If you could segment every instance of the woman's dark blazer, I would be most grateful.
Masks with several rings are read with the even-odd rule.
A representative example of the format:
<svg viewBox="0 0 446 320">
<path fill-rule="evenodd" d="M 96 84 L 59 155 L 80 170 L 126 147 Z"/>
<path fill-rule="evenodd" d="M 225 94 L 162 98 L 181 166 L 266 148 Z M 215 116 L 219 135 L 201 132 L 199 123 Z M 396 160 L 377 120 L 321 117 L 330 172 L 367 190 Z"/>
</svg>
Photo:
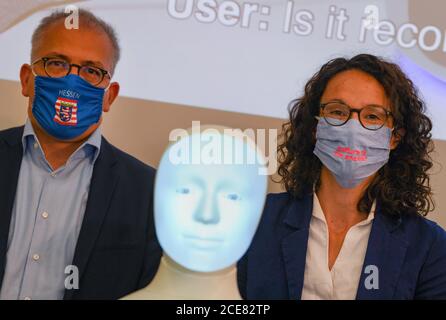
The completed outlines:
<svg viewBox="0 0 446 320">
<path fill-rule="evenodd" d="M 356 297 L 358 299 L 446 299 L 446 232 L 435 223 L 415 214 L 391 215 L 382 212 L 378 200 Z M 288 192 L 268 195 L 261 221 L 250 248 L 238 264 L 238 286 L 243 297 L 249 299 L 300 299 L 302 293 L 309 227 L 312 214 L 313 194 L 311 193 L 301 199 L 295 199 Z"/>
</svg>

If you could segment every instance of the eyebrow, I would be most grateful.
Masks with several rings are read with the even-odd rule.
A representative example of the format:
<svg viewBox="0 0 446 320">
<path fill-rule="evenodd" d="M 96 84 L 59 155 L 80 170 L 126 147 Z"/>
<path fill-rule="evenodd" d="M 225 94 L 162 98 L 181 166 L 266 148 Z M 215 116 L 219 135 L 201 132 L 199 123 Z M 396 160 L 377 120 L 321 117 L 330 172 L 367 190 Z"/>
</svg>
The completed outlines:
<svg viewBox="0 0 446 320">
<path fill-rule="evenodd" d="M 347 104 L 344 100 L 340 99 L 331 99 L 333 100 L 329 100 L 329 101 L 324 103 L 324 104 L 329 103 L 335 102 L 339 102 L 347 105 Z"/>
<path fill-rule="evenodd" d="M 344 104 L 348 106 L 351 106 L 343 100 L 341 99 L 333 99 L 321 104 L 333 103 L 334 102 L 338 102 Z M 386 107 L 388 106 L 372 103 L 370 104 L 365 104 L 364 107 L 367 106 L 376 106 L 384 108 L 386 110 L 391 111 L 390 107 Z"/>
<path fill-rule="evenodd" d="M 104 65 L 99 61 L 87 60 L 81 62 L 81 65 L 97 66 L 103 69 L 105 69 Z M 46 55 L 47 56 L 55 57 L 60 58 L 68 61 L 72 61 L 71 60 L 68 56 L 55 52 L 51 52 Z"/>
</svg>

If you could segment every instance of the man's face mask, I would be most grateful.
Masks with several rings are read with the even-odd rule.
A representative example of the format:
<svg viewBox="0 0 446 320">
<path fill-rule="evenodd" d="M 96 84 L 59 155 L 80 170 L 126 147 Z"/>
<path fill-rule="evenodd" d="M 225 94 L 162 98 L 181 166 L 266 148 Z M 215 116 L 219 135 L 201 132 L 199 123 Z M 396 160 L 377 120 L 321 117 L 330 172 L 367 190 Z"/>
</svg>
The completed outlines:
<svg viewBox="0 0 446 320">
<path fill-rule="evenodd" d="M 384 126 L 377 130 L 369 130 L 363 127 L 357 119 L 349 119 L 344 125 L 338 126 L 330 125 L 322 118 L 320 118 L 317 127 L 316 137 L 317 141 L 315 146 L 314 153 L 320 160 L 332 173 L 335 177 L 337 182 L 344 188 L 352 188 L 356 186 L 366 178 L 370 176 L 376 172 L 387 163 L 390 151 L 390 142 L 392 134 L 392 129 Z"/>
<path fill-rule="evenodd" d="M 56 138 L 62 140 L 67 140 L 75 138 L 81 135 L 92 125 L 98 122 L 102 114 L 103 98 L 105 89 L 96 87 L 92 85 L 77 75 L 70 74 L 64 77 L 56 78 L 37 76 L 35 78 L 35 94 L 32 106 L 32 113 L 39 124 L 47 133 Z"/>
</svg>

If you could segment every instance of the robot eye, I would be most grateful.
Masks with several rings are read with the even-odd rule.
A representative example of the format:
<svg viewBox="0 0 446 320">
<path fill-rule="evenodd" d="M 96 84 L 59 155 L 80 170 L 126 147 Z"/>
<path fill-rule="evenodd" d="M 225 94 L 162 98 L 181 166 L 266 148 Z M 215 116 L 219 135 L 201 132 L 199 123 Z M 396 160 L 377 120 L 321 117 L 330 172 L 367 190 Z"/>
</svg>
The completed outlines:
<svg viewBox="0 0 446 320">
<path fill-rule="evenodd" d="M 176 191 L 177 193 L 182 194 L 188 194 L 190 193 L 190 189 L 186 187 L 180 187 L 182 188 L 177 188 Z"/>
<path fill-rule="evenodd" d="M 229 194 L 225 197 L 228 199 L 232 201 L 236 201 L 241 199 L 241 198 L 238 194 L 234 193 L 230 193 L 232 194 Z"/>
</svg>

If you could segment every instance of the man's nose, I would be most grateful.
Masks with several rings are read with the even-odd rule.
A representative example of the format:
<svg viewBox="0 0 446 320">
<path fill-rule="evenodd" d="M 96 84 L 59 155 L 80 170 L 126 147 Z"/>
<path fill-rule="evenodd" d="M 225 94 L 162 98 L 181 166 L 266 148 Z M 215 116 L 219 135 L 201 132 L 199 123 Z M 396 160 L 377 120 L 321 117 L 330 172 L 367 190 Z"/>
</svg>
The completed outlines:
<svg viewBox="0 0 446 320">
<path fill-rule="evenodd" d="M 71 66 L 71 70 L 70 70 L 69 74 L 75 75 L 79 75 L 81 66 L 76 64 L 72 64 Z"/>
</svg>

